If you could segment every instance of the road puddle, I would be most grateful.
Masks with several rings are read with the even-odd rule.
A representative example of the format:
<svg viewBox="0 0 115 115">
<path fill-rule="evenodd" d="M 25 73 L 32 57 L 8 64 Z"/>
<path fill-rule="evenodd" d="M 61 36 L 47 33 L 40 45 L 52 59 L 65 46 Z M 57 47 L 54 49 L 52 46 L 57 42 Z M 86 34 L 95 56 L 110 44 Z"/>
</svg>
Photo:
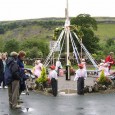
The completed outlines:
<svg viewBox="0 0 115 115">
<path fill-rule="evenodd" d="M 34 111 L 34 109 L 32 108 L 25 108 L 21 110 L 25 113 Z"/>
</svg>

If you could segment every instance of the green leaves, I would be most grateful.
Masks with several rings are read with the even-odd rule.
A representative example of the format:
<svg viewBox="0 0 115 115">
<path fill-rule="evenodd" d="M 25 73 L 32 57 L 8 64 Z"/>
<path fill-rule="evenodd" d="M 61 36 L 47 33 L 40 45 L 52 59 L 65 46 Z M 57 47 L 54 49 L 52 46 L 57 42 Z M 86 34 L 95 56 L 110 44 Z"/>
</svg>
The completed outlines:
<svg viewBox="0 0 115 115">
<path fill-rule="evenodd" d="M 14 39 L 11 39 L 7 41 L 6 42 L 4 46 L 4 52 L 11 53 L 13 51 L 14 51 L 18 52 L 19 50 L 19 42 L 18 41 Z"/>
<path fill-rule="evenodd" d="M 89 16 L 91 15 L 88 14 L 82 14 L 78 15 L 78 16 L 71 19 L 71 24 L 75 26 L 74 27 L 77 27 L 75 28 L 74 28 L 74 32 L 77 34 L 80 39 L 82 39 L 83 44 L 84 44 L 89 51 L 91 53 L 95 53 L 99 48 L 99 43 L 98 45 L 99 41 L 99 38 L 95 36 L 95 35 L 93 31 L 93 30 L 97 30 L 97 23 L 95 19 Z M 76 41 L 76 46 L 78 46 L 80 50 L 80 47 L 76 39 L 75 38 L 74 36 L 74 40 L 76 40 L 75 43 Z"/>
<path fill-rule="evenodd" d="M 39 78 L 37 78 L 36 82 L 39 83 L 43 83 L 47 81 L 48 80 L 46 72 L 46 69 L 43 65 L 42 69 L 41 74 Z"/>
<path fill-rule="evenodd" d="M 29 39 L 25 40 L 22 44 L 22 49 L 24 49 L 27 53 L 27 57 L 34 58 L 43 57 L 47 56 L 49 52 L 49 48 L 47 43 L 42 40 L 32 39 Z"/>
<path fill-rule="evenodd" d="M 71 19 L 71 23 L 73 26 L 73 24 L 83 27 L 88 28 L 92 28 L 93 30 L 97 30 L 97 23 L 95 19 L 93 18 L 88 14 L 81 14 L 76 17 Z"/>
</svg>

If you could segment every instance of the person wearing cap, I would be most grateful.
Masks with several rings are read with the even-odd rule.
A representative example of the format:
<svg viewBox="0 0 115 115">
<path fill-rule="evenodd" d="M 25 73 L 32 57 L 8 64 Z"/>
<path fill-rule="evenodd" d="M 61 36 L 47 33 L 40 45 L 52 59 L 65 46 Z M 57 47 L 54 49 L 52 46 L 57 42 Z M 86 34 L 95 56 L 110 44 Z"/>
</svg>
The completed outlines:
<svg viewBox="0 0 115 115">
<path fill-rule="evenodd" d="M 78 64 L 79 69 L 77 70 L 76 70 L 75 74 L 76 72 L 75 76 L 74 81 L 77 81 L 77 93 L 81 95 L 85 94 L 84 93 L 84 79 L 88 78 L 87 77 L 87 72 L 84 68 L 83 70 L 83 64 Z"/>
<path fill-rule="evenodd" d="M 109 70 L 110 72 L 111 67 L 114 63 L 114 58 L 113 60 L 114 52 L 110 52 L 110 54 L 106 57 L 105 62 L 106 63 L 108 64 Z"/>
<path fill-rule="evenodd" d="M 57 96 L 57 78 L 58 80 L 56 69 L 55 71 L 55 66 L 53 65 L 49 67 L 51 68 L 49 69 L 51 69 L 49 73 L 48 77 L 51 81 L 52 91 L 54 96 Z"/>
<path fill-rule="evenodd" d="M 9 100 L 9 104 L 11 108 L 16 109 L 21 108 L 21 107 L 18 103 L 19 91 L 19 87 L 20 75 L 20 71 L 19 67 L 17 63 L 17 59 L 18 53 L 16 52 L 11 52 L 10 54 L 10 58 L 9 56 L 8 59 L 6 61 L 6 66 L 10 66 L 11 65 L 10 69 L 12 73 L 12 78 L 11 82 L 8 86 Z"/>
</svg>

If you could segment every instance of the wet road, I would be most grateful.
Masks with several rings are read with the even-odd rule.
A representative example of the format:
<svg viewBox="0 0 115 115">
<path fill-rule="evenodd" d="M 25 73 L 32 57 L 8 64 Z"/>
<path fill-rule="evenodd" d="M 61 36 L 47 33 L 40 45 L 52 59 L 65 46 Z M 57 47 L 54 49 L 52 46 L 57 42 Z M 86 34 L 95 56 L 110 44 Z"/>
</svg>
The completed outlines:
<svg viewBox="0 0 115 115">
<path fill-rule="evenodd" d="M 44 95 L 33 92 L 31 92 L 29 96 L 27 95 L 21 95 L 21 99 L 22 98 L 24 102 L 22 105 L 22 109 L 17 110 L 13 110 L 9 109 L 7 91 L 7 89 L 0 89 L 0 115 L 115 115 L 115 93 L 109 94 L 90 94 L 82 96 L 77 95 L 71 96 L 58 95 L 57 97 L 49 96 Z"/>
</svg>

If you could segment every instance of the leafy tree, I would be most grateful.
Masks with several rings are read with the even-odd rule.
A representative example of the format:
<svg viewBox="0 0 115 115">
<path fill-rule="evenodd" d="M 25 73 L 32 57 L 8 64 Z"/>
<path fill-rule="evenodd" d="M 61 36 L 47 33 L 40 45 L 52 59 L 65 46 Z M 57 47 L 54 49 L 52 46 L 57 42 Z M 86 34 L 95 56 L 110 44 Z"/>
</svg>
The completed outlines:
<svg viewBox="0 0 115 115">
<path fill-rule="evenodd" d="M 24 41 L 21 46 L 22 49 L 26 49 L 24 50 L 27 51 L 27 55 L 32 58 L 41 57 L 46 57 L 47 56 L 49 52 L 49 48 L 47 43 L 42 40 L 30 39 L 28 39 Z"/>
<path fill-rule="evenodd" d="M 78 15 L 78 16 L 71 19 L 71 23 L 72 25 L 76 25 L 84 28 L 91 28 L 95 30 L 97 30 L 97 23 L 95 19 L 93 18 L 88 14 L 82 14 Z"/>
<path fill-rule="evenodd" d="M 94 53 L 100 48 L 98 42 L 99 42 L 99 38 L 96 36 L 95 35 L 93 31 L 93 30 L 97 30 L 97 23 L 95 19 L 89 16 L 91 15 L 88 14 L 82 14 L 78 15 L 78 16 L 71 19 L 71 24 L 70 29 L 71 31 L 76 33 L 78 35 L 79 39 L 82 39 L 82 42 L 86 47 L 89 51 L 89 52 Z M 63 28 L 56 28 L 54 32 L 54 39 L 57 39 L 60 33 Z M 76 45 L 78 48 L 79 53 L 80 51 L 80 45 L 74 35 L 74 34 L 72 35 Z M 70 51 L 74 51 L 73 50 L 70 42 Z M 66 49 L 62 50 L 65 51 L 65 50 Z"/>
<path fill-rule="evenodd" d="M 106 43 L 101 45 L 101 50 L 103 51 L 104 55 L 108 55 L 110 53 L 108 52 L 112 52 L 111 51 L 115 53 L 114 48 L 115 50 L 115 42 L 113 38 L 108 38 L 110 39 L 107 39 Z"/>
<path fill-rule="evenodd" d="M 7 52 L 8 52 L 8 54 L 13 51 L 14 51 L 18 52 L 19 50 L 19 42 L 18 41 L 14 39 L 9 39 L 11 40 L 6 41 L 4 47 L 4 51 Z"/>
<path fill-rule="evenodd" d="M 89 52 L 94 53 L 99 49 L 99 43 L 98 45 L 99 39 L 96 35 L 95 37 L 95 35 L 93 31 L 93 30 L 97 30 L 97 24 L 95 19 L 89 16 L 91 15 L 87 14 L 82 14 L 78 15 L 78 16 L 71 19 L 71 24 L 76 26 L 77 27 L 72 30 L 77 34 L 80 39 L 82 39 L 83 44 L 84 44 L 89 51 Z M 80 46 L 77 41 L 75 41 L 76 43 L 76 44 L 79 48 L 80 50 Z M 74 41 L 75 39 L 75 38 L 74 36 Z"/>
<path fill-rule="evenodd" d="M 36 47 L 31 48 L 33 49 L 29 49 L 25 52 L 27 53 L 27 57 L 31 58 L 35 58 L 39 57 L 39 58 L 43 57 L 43 53 Z"/>
<path fill-rule="evenodd" d="M 0 37 L 0 52 L 3 52 L 3 49 L 4 41 L 2 37 Z"/>
<path fill-rule="evenodd" d="M 115 45 L 114 39 L 112 38 L 111 38 L 106 41 L 106 45 L 107 47 L 110 46 Z"/>
<path fill-rule="evenodd" d="M 0 34 L 4 34 L 5 32 L 3 27 L 0 27 Z"/>
</svg>

